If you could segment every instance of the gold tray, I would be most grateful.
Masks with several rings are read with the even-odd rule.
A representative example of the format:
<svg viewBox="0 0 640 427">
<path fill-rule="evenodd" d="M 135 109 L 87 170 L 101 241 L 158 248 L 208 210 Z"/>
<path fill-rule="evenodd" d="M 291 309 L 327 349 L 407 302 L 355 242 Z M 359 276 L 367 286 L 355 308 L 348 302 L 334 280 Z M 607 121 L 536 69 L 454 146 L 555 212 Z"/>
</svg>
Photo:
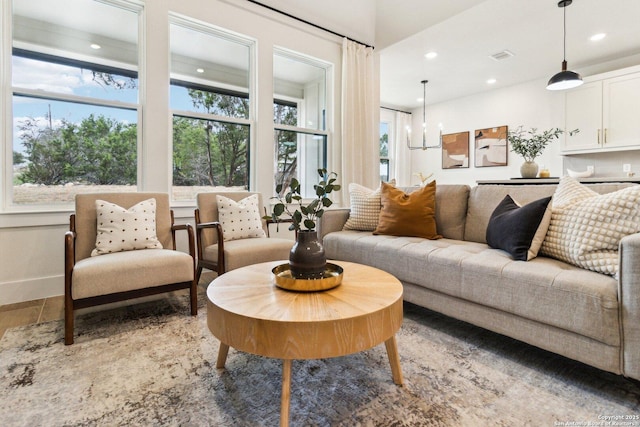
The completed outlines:
<svg viewBox="0 0 640 427">
<path fill-rule="evenodd" d="M 327 263 L 322 278 L 318 279 L 297 279 L 292 276 L 289 263 L 279 265 L 272 269 L 275 279 L 275 284 L 280 288 L 292 291 L 305 292 L 312 292 L 329 290 L 341 284 L 343 276 L 343 271 L 342 267 L 331 263 Z"/>
</svg>

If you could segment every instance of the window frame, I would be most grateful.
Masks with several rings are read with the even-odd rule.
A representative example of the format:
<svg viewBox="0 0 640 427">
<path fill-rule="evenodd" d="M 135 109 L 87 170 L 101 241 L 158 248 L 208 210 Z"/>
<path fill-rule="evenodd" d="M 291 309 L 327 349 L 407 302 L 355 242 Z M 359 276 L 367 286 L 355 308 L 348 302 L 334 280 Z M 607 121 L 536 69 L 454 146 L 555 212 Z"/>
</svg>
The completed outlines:
<svg viewBox="0 0 640 427">
<path fill-rule="evenodd" d="M 387 176 L 386 182 L 390 180 L 392 176 L 392 155 L 391 155 L 393 147 L 393 136 L 394 124 L 392 121 L 384 120 L 381 116 L 380 120 L 380 124 L 386 124 L 387 128 L 387 156 L 382 156 L 380 153 L 380 164 L 382 167 L 382 162 L 386 160 Z M 379 150 L 380 152 L 380 139 L 382 135 L 379 135 L 378 142 Z M 383 176 L 380 176 L 381 181 Z"/>
<path fill-rule="evenodd" d="M 2 1 L 0 9 L 3 31 L 1 36 L 3 52 L 0 56 L 0 65 L 4 78 L 1 84 L 0 118 L 4 128 L 4 140 L 0 160 L 6 172 L 0 175 L 0 187 L 3 191 L 0 202 L 0 228 L 6 222 L 14 222 L 1 217 L 5 214 L 32 214 L 51 213 L 58 214 L 73 211 L 74 205 L 69 203 L 15 204 L 13 200 L 13 122 L 14 118 L 13 105 L 13 96 L 22 96 L 30 98 L 73 103 L 77 104 L 136 111 L 137 120 L 136 129 L 136 166 L 137 170 L 136 187 L 140 191 L 142 180 L 143 125 L 144 77 L 144 47 L 145 43 L 144 18 L 144 3 L 138 0 L 100 0 L 106 5 L 127 10 L 137 15 L 137 70 L 113 66 L 102 63 L 88 61 L 80 58 L 81 55 L 71 51 L 65 52 L 69 56 L 62 56 L 51 53 L 53 49 L 45 46 L 39 51 L 13 47 L 13 0 Z M 108 72 L 115 71 L 124 76 L 136 75 L 138 83 L 137 103 L 89 97 L 22 88 L 13 85 L 13 68 L 12 63 L 15 50 L 22 57 L 39 60 L 50 59 L 52 63 L 73 66 L 91 65 L 92 69 Z M 25 223 L 31 224 L 33 220 L 24 216 Z M 47 225 L 51 222 L 44 220 Z"/>
<path fill-rule="evenodd" d="M 278 131 L 285 131 L 314 136 L 319 136 L 323 138 L 323 156 L 322 167 L 326 168 L 330 157 L 331 137 L 330 121 L 326 118 L 332 117 L 331 109 L 333 97 L 333 93 L 331 89 L 332 75 L 334 68 L 334 64 L 279 46 L 274 46 L 272 56 L 278 55 L 323 69 L 325 74 L 324 85 L 324 109 L 322 121 L 322 129 L 316 129 L 280 124 L 276 124 L 272 117 L 273 127 L 273 140 L 276 141 L 276 135 Z M 303 99 L 297 99 L 279 94 L 272 93 L 273 100 L 272 107 L 278 101 L 284 104 L 297 103 L 298 119 L 303 115 Z M 278 173 L 277 148 L 278 147 L 274 146 L 274 159 L 273 174 L 274 180 Z M 298 171 L 298 178 L 303 189 L 306 186 L 302 176 L 303 170 Z M 303 196 L 303 200 L 311 200 L 313 196 Z M 272 192 L 276 196 L 274 185 Z M 275 80 L 275 72 L 273 72 L 273 77 Z M 275 182 L 276 185 L 280 183 Z"/>
<path fill-rule="evenodd" d="M 173 198 L 173 118 L 177 116 L 187 118 L 215 121 L 223 123 L 249 126 L 249 140 L 247 146 L 247 190 L 251 191 L 254 186 L 256 172 L 254 167 L 255 163 L 253 158 L 256 148 L 256 125 L 255 120 L 257 107 L 256 96 L 256 39 L 207 23 L 175 13 L 169 12 L 169 19 L 168 34 L 171 35 L 171 25 L 177 25 L 195 31 L 241 44 L 248 48 L 248 93 L 222 87 L 210 86 L 200 82 L 185 80 L 181 78 L 175 78 L 169 66 L 170 78 L 169 87 L 173 85 L 225 95 L 230 95 L 240 97 L 246 97 L 249 101 L 249 118 L 238 118 L 185 110 L 172 109 L 170 97 L 168 106 L 170 127 L 169 134 L 169 156 L 171 156 L 169 178 L 169 191 L 172 205 L 179 207 L 193 206 L 196 199 L 186 200 L 177 200 Z M 172 49 L 169 45 L 169 57 Z"/>
</svg>

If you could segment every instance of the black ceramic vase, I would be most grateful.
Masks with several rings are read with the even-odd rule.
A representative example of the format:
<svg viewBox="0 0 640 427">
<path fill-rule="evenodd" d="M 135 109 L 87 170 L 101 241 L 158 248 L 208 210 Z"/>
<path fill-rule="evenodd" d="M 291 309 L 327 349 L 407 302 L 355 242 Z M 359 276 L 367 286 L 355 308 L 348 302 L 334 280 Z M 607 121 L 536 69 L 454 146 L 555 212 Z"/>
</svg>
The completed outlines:
<svg viewBox="0 0 640 427">
<path fill-rule="evenodd" d="M 297 233 L 297 239 L 290 252 L 289 261 L 291 273 L 294 278 L 301 279 L 318 279 L 322 278 L 326 267 L 326 257 L 324 249 L 321 243 L 318 239 L 317 232 L 315 231 L 304 230 Z"/>
</svg>

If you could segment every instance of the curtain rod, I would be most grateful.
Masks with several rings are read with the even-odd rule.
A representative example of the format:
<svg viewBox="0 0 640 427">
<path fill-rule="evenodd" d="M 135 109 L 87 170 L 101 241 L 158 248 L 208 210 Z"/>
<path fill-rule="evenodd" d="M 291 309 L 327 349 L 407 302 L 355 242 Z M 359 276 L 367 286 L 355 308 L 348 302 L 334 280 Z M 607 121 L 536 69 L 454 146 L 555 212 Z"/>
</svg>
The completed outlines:
<svg viewBox="0 0 640 427">
<path fill-rule="evenodd" d="M 406 111 L 397 109 L 383 106 L 382 106 L 379 108 L 386 109 L 392 111 L 399 112 L 412 115 L 411 114 L 413 113 Z"/>
<path fill-rule="evenodd" d="M 319 25 L 306 20 L 295 16 L 255 0 L 248 0 L 249 2 L 263 7 L 270 10 L 298 21 L 314 27 L 342 38 L 346 38 L 352 41 L 365 46 L 375 49 L 375 47 L 341 34 L 329 29 L 323 27 Z"/>
</svg>

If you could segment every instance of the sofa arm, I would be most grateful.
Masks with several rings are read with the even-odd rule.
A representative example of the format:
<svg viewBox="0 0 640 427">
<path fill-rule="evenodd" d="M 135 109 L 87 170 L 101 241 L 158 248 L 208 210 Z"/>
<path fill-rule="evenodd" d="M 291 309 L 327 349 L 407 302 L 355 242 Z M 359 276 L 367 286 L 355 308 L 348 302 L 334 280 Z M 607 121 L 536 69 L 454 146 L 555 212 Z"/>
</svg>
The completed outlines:
<svg viewBox="0 0 640 427">
<path fill-rule="evenodd" d="M 618 293 L 619 297 L 622 343 L 622 359 L 623 375 L 640 380 L 640 233 L 624 237 L 620 242 L 619 259 L 619 270 Z"/>
<path fill-rule="evenodd" d="M 337 231 L 341 231 L 349 217 L 350 209 L 346 208 L 339 209 L 330 209 L 325 211 L 318 222 L 318 236 L 321 241 L 327 233 Z"/>
</svg>

